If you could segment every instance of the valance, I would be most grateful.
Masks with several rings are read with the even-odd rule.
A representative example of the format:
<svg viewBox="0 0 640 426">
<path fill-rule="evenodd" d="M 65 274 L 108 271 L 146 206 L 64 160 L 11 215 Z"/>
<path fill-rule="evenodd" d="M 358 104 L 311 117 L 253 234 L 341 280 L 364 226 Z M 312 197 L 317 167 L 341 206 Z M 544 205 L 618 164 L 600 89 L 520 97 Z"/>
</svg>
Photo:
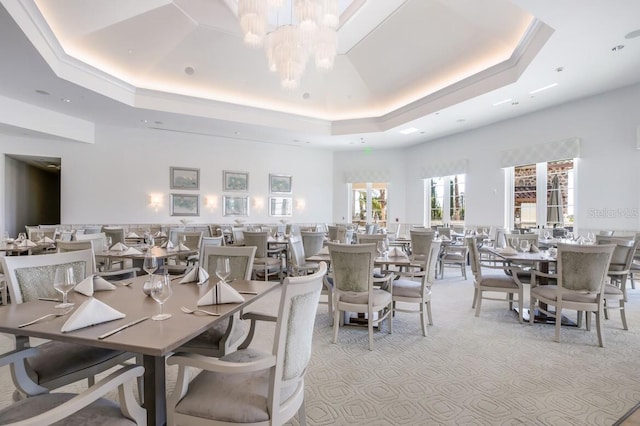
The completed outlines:
<svg viewBox="0 0 640 426">
<path fill-rule="evenodd" d="M 461 174 L 465 174 L 467 169 L 467 159 L 458 159 L 454 160 L 440 161 L 424 165 L 421 168 L 421 178 L 424 179 L 447 176 L 451 176 Z"/>
<path fill-rule="evenodd" d="M 578 158 L 580 154 L 580 138 L 569 138 L 569 139 L 528 146 L 502 151 L 501 156 L 501 168 L 517 166 L 569 159 Z"/>
</svg>

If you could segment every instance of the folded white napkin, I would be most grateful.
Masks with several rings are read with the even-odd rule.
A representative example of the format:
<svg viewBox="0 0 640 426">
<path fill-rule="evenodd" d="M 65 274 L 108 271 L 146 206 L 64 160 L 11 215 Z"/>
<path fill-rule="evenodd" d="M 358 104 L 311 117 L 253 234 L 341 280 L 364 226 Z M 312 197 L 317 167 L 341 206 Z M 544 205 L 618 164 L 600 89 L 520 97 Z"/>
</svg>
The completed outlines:
<svg viewBox="0 0 640 426">
<path fill-rule="evenodd" d="M 392 257 L 405 257 L 406 255 L 406 253 L 399 247 L 392 247 L 389 251 L 389 256 Z"/>
<path fill-rule="evenodd" d="M 500 251 L 501 254 L 506 255 L 513 255 L 517 254 L 517 252 L 514 248 L 510 247 L 505 247 L 500 250 Z"/>
<path fill-rule="evenodd" d="M 173 243 L 169 240 L 167 241 L 161 245 L 161 248 L 165 248 L 169 250 L 172 249 L 173 249 L 174 246 Z"/>
<path fill-rule="evenodd" d="M 177 250 L 180 251 L 188 251 L 191 249 L 187 247 L 187 246 L 182 243 L 181 243 L 177 246 Z"/>
<path fill-rule="evenodd" d="M 206 270 L 201 267 L 193 268 L 178 282 L 181 284 L 189 283 L 198 281 L 197 282 L 199 285 L 205 282 L 209 279 L 209 275 Z"/>
<path fill-rule="evenodd" d="M 63 333 L 98 324 L 114 320 L 120 319 L 125 317 L 125 314 L 118 311 L 95 298 L 91 297 L 81 304 L 63 325 L 61 330 Z"/>
<path fill-rule="evenodd" d="M 29 239 L 24 239 L 26 240 L 22 240 L 17 246 L 22 248 L 25 247 L 34 247 L 38 245 Z"/>
<path fill-rule="evenodd" d="M 111 247 L 110 250 L 117 251 L 123 251 L 127 249 L 128 247 L 124 244 L 120 242 L 118 242 Z"/>
<path fill-rule="evenodd" d="M 155 237 L 165 237 L 167 236 L 165 232 L 161 231 L 159 231 L 154 234 Z"/>
<path fill-rule="evenodd" d="M 142 253 L 141 251 L 133 247 L 129 247 L 121 254 L 126 255 L 141 255 Z"/>
<path fill-rule="evenodd" d="M 50 238 L 46 236 L 45 237 L 39 240 L 38 243 L 41 244 L 50 244 L 55 242 Z"/>
<path fill-rule="evenodd" d="M 127 235 L 127 238 L 140 238 L 140 237 L 137 233 L 133 232 L 129 232 Z"/>
<path fill-rule="evenodd" d="M 530 248 L 530 252 L 533 253 L 539 253 L 540 251 L 538 247 L 536 245 L 532 244 L 531 244 Z"/>
<path fill-rule="evenodd" d="M 99 276 L 92 274 L 83 280 L 74 287 L 74 291 L 78 292 L 87 296 L 93 296 L 94 291 L 98 291 L 115 290 L 116 287 L 103 278 Z"/>
<path fill-rule="evenodd" d="M 240 303 L 244 302 L 245 298 L 228 284 L 223 282 L 218 282 L 216 285 L 197 301 L 197 306 L 200 306 L 231 303 Z"/>
</svg>

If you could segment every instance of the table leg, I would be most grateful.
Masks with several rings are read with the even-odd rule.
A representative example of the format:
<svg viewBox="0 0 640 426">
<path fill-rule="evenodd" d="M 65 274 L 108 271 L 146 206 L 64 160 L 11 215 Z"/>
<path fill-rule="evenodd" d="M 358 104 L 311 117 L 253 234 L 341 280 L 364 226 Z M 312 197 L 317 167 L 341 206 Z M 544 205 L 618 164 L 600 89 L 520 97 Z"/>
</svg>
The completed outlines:
<svg viewBox="0 0 640 426">
<path fill-rule="evenodd" d="M 144 376 L 144 406 L 147 411 L 147 425 L 152 426 L 161 426 L 166 424 L 166 396 L 165 373 L 165 360 L 164 356 L 159 356 L 143 355 L 143 365 L 145 369 Z"/>
</svg>

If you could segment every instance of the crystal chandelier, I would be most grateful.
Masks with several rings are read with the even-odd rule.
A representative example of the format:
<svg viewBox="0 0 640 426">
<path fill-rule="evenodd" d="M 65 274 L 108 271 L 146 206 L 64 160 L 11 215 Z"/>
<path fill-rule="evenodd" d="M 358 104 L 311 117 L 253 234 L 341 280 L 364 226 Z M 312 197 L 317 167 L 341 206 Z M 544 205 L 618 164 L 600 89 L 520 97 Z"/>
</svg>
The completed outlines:
<svg viewBox="0 0 640 426">
<path fill-rule="evenodd" d="M 337 28 L 339 23 L 338 8 L 338 0 L 288 0 L 290 22 L 276 25 L 275 29 L 269 31 L 269 12 L 277 12 L 285 6 L 285 0 L 238 0 L 238 18 L 243 34 L 243 41 L 246 46 L 253 48 L 265 47 L 269 70 L 278 73 L 282 87 L 289 89 L 297 88 L 309 59 L 313 56 L 317 68 L 323 70 L 331 70 L 337 51 Z"/>
</svg>

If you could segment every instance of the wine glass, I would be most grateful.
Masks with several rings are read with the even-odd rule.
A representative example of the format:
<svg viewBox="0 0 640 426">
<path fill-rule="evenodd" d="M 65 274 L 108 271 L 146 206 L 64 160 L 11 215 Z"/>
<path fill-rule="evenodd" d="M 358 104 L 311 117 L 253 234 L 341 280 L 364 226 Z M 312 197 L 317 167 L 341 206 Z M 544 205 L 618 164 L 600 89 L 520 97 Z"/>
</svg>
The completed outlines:
<svg viewBox="0 0 640 426">
<path fill-rule="evenodd" d="M 593 244 L 593 243 L 595 240 L 595 236 L 593 232 L 588 232 L 587 235 L 587 240 L 588 244 Z"/>
<path fill-rule="evenodd" d="M 549 240 L 551 236 L 550 232 L 547 230 L 544 231 L 544 236 L 545 240 Z"/>
<path fill-rule="evenodd" d="M 143 262 L 143 268 L 150 276 L 150 280 L 153 281 L 153 274 L 158 268 L 158 262 L 156 256 L 154 256 L 150 249 L 145 255 Z"/>
<path fill-rule="evenodd" d="M 524 239 L 520 241 L 520 247 L 523 252 L 523 253 L 528 252 L 530 248 L 530 244 L 528 240 Z"/>
<path fill-rule="evenodd" d="M 26 238 L 26 234 L 22 232 L 18 234 L 18 236 L 17 240 L 19 240 L 21 242 L 25 240 Z"/>
<path fill-rule="evenodd" d="M 219 257 L 216 261 L 216 274 L 220 280 L 220 282 L 226 282 L 226 279 L 230 276 L 231 272 L 230 267 L 230 262 L 228 257 Z"/>
<path fill-rule="evenodd" d="M 67 308 L 75 305 L 73 303 L 68 301 L 68 292 L 74 288 L 76 284 L 73 267 L 67 266 L 59 266 L 55 272 L 54 281 L 53 285 L 56 290 L 62 293 L 63 297 L 62 303 L 54 306 L 56 308 Z"/>
<path fill-rule="evenodd" d="M 152 316 L 152 320 L 164 320 L 169 318 L 173 315 L 164 313 L 164 304 L 169 298 L 172 294 L 172 290 L 170 280 L 168 274 L 164 274 L 155 276 L 155 280 L 152 285 L 151 294 L 152 298 L 160 305 L 160 313 L 156 315 Z"/>
<path fill-rule="evenodd" d="M 110 250 L 112 246 L 112 238 L 111 236 L 107 236 L 105 239 L 106 245 L 106 251 Z"/>
</svg>

